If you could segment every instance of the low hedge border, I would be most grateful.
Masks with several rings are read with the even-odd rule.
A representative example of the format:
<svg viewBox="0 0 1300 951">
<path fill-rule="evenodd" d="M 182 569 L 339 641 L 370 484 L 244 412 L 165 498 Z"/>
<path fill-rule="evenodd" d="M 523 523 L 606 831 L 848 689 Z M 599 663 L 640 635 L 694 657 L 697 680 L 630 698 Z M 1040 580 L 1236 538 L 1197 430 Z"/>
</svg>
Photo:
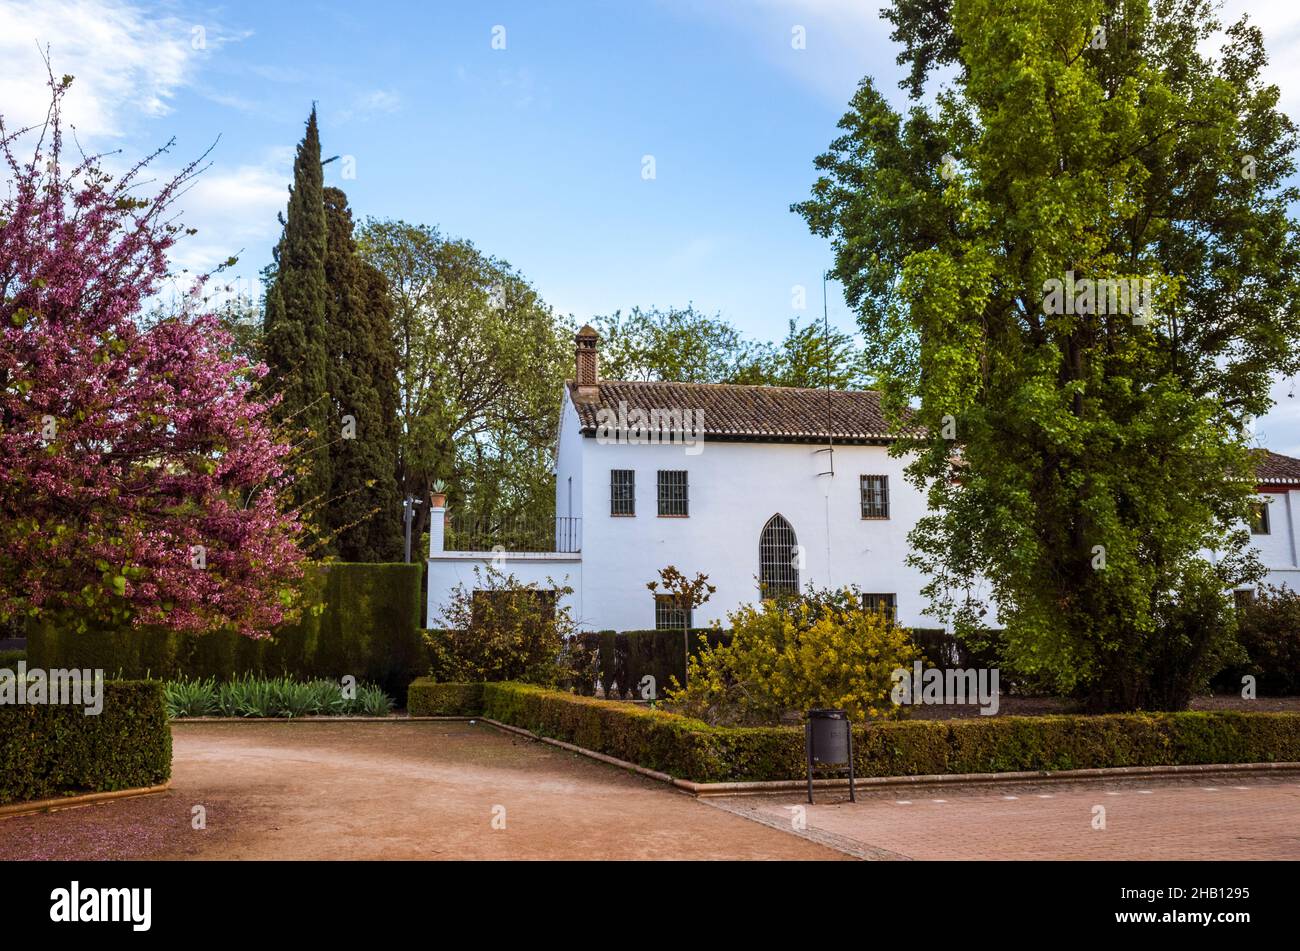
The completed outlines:
<svg viewBox="0 0 1300 951">
<path fill-rule="evenodd" d="M 946 721 L 902 721 L 854 727 L 856 774 L 863 777 L 1051 771 L 1098 768 L 1289 762 L 1300 762 L 1300 713 L 1184 712 L 1088 716 L 1002 717 Z M 429 693 L 428 709 L 440 715 L 480 715 L 695 783 L 798 780 L 806 775 L 803 730 L 797 727 L 720 728 L 677 714 L 514 683 L 492 683 L 480 685 L 422 683 L 420 693 Z M 481 706 L 474 703 L 476 688 L 481 690 Z"/>
<path fill-rule="evenodd" d="M 424 716 L 482 716 L 484 683 L 438 683 L 425 676 L 412 682 L 407 692 L 407 712 L 411 717 Z"/>
<path fill-rule="evenodd" d="M 0 704 L 0 804 L 49 799 L 92 792 L 106 792 L 162 785 L 170 779 L 172 743 L 164 706 L 161 682 L 153 681 L 105 681 L 102 711 L 97 715 L 85 715 L 81 706 L 50 704 Z"/>
</svg>

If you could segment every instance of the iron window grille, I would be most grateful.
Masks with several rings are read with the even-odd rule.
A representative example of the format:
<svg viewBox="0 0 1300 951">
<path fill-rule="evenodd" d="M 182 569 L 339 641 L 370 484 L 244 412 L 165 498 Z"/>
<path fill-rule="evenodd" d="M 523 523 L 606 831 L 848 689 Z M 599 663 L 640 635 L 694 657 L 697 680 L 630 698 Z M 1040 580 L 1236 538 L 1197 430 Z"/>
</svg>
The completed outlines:
<svg viewBox="0 0 1300 951">
<path fill-rule="evenodd" d="M 1251 534 L 1260 535 L 1271 535 L 1268 502 L 1254 502 L 1251 506 L 1250 528 Z"/>
<path fill-rule="evenodd" d="M 610 516 L 635 516 L 635 471 L 614 469 L 611 473 L 610 496 Z"/>
<path fill-rule="evenodd" d="M 669 594 L 655 594 L 655 630 L 687 630 L 692 627 L 693 617 L 693 609 L 678 596 Z"/>
<path fill-rule="evenodd" d="M 658 470 L 658 516 L 689 516 L 688 481 L 688 472 L 684 470 Z"/>
<path fill-rule="evenodd" d="M 891 622 L 896 620 L 896 593 L 863 593 L 862 598 L 864 610 L 880 612 Z"/>
<path fill-rule="evenodd" d="M 799 549 L 796 535 L 790 523 L 780 514 L 775 514 L 768 520 L 761 533 L 759 557 L 760 561 L 760 593 L 762 598 L 773 598 L 788 595 L 799 595 Z"/>
<path fill-rule="evenodd" d="M 862 475 L 860 479 L 861 491 L 861 517 L 865 519 L 886 519 L 890 517 L 889 506 L 888 475 Z"/>
</svg>

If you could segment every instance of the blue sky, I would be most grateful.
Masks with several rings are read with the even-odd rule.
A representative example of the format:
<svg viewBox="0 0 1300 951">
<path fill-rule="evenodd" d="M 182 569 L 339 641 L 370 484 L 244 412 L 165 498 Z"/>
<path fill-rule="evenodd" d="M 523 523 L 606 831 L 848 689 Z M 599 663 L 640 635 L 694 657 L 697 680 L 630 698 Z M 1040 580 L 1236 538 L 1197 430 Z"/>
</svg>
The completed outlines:
<svg viewBox="0 0 1300 951">
<path fill-rule="evenodd" d="M 214 5 L 178 0 L 0 0 L 0 108 L 10 121 L 44 114 L 37 43 L 50 45 L 55 72 L 77 76 L 68 111 L 86 148 L 120 148 L 131 159 L 175 136 L 178 144 L 162 165 L 175 168 L 219 139 L 209 169 L 181 202 L 185 220 L 201 230 L 177 251 L 177 264 L 201 269 L 241 251 L 240 275 L 250 280 L 270 258 L 296 143 L 313 100 L 318 104 L 325 154 L 350 157 L 356 176 L 342 181 L 343 162 L 328 165 L 327 180 L 346 189 L 357 216 L 399 217 L 436 226 L 514 264 L 555 308 L 579 321 L 620 308 L 693 304 L 759 337 L 777 337 L 789 318 L 820 316 L 820 275 L 830 262 L 829 250 L 787 206 L 805 197 L 815 177 L 812 159 L 826 148 L 858 80 L 868 73 L 901 104 L 894 48 L 873 0 L 786 0 L 575 2 L 237 2 Z M 1251 11 L 1265 30 L 1285 108 L 1300 115 L 1300 15 L 1279 10 Z M 1300 454 L 1300 410 L 1280 380 L 1280 408 L 1258 426 L 1271 448 Z M 853 317 L 832 285 L 831 322 L 854 330 Z M 807 288 L 807 310 L 792 306 L 794 286 Z M 494 28 L 504 28 L 505 49 L 493 49 Z M 643 178 L 645 156 L 653 156 L 655 178 Z M 796 27 L 806 34 L 806 49 L 793 48 Z"/>
</svg>

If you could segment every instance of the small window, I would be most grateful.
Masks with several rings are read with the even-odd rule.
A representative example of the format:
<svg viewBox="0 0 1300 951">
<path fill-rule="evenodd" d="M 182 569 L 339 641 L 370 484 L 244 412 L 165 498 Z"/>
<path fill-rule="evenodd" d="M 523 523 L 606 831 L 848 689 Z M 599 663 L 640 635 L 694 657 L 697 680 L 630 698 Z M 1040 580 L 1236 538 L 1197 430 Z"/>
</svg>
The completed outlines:
<svg viewBox="0 0 1300 951">
<path fill-rule="evenodd" d="M 1257 535 L 1270 535 L 1270 524 L 1268 506 L 1268 502 L 1256 502 L 1251 504 L 1250 529 L 1251 533 Z"/>
<path fill-rule="evenodd" d="M 655 599 L 655 630 L 684 630 L 692 627 L 693 615 L 692 609 L 677 596 L 669 594 L 656 594 Z"/>
<path fill-rule="evenodd" d="M 610 512 L 611 516 L 635 516 L 635 470 L 611 470 L 611 504 Z"/>
<path fill-rule="evenodd" d="M 862 597 L 864 611 L 876 611 L 884 613 L 887 619 L 892 622 L 896 619 L 896 593 L 865 593 Z"/>
<path fill-rule="evenodd" d="M 888 475 L 862 475 L 860 479 L 861 489 L 861 517 L 865 519 L 889 519 Z"/>
<path fill-rule="evenodd" d="M 1256 591 L 1253 589 L 1238 589 L 1233 592 L 1234 604 L 1237 610 L 1244 610 L 1254 603 L 1256 599 Z"/>
<path fill-rule="evenodd" d="M 688 488 L 688 473 L 684 470 L 658 470 L 658 516 L 684 517 L 689 515 Z"/>
</svg>

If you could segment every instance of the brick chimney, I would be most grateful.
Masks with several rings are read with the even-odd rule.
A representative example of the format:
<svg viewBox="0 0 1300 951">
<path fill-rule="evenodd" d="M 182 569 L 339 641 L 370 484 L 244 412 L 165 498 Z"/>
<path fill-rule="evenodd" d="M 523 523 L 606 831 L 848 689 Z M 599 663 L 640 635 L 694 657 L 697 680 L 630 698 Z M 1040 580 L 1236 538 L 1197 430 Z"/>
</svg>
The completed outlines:
<svg viewBox="0 0 1300 951">
<path fill-rule="evenodd" d="M 578 401 L 593 402 L 599 399 L 598 372 L 599 360 L 597 332 L 589 325 L 584 325 L 575 336 L 576 354 L 575 378 L 577 385 L 575 397 Z"/>
</svg>

